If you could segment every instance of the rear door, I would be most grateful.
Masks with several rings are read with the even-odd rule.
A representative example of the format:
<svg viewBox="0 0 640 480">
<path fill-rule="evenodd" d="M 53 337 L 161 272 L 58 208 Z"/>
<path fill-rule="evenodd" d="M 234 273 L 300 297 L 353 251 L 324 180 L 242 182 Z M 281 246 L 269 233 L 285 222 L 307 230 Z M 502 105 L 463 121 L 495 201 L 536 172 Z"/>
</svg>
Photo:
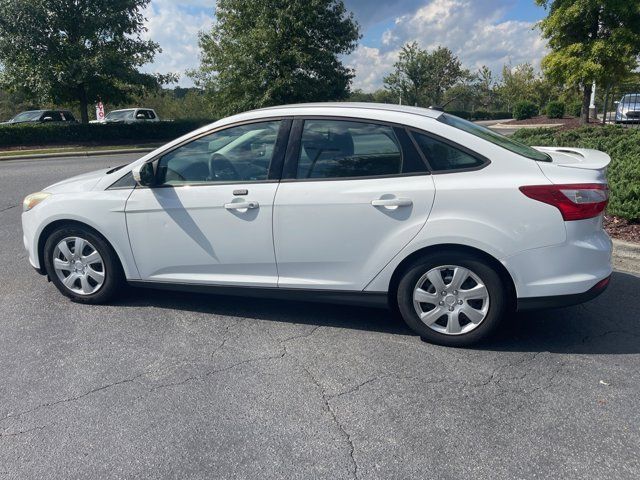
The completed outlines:
<svg viewBox="0 0 640 480">
<path fill-rule="evenodd" d="M 362 290 L 391 259 L 414 238 L 426 221 L 434 201 L 434 184 L 425 164 L 415 149 L 404 128 L 365 120 L 348 120 L 337 118 L 298 118 L 293 127 L 282 180 L 274 202 L 274 240 L 280 287 L 344 290 Z"/>
</svg>

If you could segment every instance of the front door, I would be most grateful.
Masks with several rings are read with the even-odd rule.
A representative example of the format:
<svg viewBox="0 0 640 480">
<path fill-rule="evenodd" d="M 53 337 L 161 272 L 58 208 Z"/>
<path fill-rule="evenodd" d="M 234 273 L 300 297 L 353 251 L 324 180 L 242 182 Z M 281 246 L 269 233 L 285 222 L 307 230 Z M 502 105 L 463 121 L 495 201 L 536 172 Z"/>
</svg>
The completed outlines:
<svg viewBox="0 0 640 480">
<path fill-rule="evenodd" d="M 435 190 L 432 178 L 404 128 L 374 123 L 366 120 L 352 121 L 337 119 L 308 119 L 297 121 L 292 130 L 299 138 L 291 142 L 296 150 L 288 153 L 284 176 L 276 197 L 274 211 L 274 235 L 280 287 L 340 290 L 362 290 L 404 246 L 411 241 L 425 224 L 433 203 Z"/>
<path fill-rule="evenodd" d="M 273 203 L 279 180 L 270 167 L 281 153 L 280 143 L 284 142 L 288 121 L 274 120 L 236 126 L 202 136 L 169 152 L 156 161 L 156 186 L 149 188 L 135 188 L 127 203 L 126 214 L 131 246 L 141 280 L 177 283 L 233 285 L 277 286 L 277 273 L 273 245 L 272 222 Z"/>
</svg>

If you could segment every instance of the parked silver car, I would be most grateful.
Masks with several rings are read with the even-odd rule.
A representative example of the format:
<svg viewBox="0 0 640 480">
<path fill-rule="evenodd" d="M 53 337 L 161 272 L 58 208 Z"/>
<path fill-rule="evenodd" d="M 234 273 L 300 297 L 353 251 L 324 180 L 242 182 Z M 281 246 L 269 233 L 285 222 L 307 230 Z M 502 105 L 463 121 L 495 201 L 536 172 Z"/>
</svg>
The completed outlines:
<svg viewBox="0 0 640 480">
<path fill-rule="evenodd" d="M 619 123 L 640 122 L 640 93 L 634 93 L 630 94 L 625 94 L 617 104 L 615 120 L 615 123 Z"/>
<path fill-rule="evenodd" d="M 131 108 L 127 109 L 114 110 L 108 113 L 103 120 L 97 120 L 89 123 L 123 123 L 128 124 L 144 122 L 157 122 L 161 120 L 153 109 L 145 108 Z"/>
</svg>

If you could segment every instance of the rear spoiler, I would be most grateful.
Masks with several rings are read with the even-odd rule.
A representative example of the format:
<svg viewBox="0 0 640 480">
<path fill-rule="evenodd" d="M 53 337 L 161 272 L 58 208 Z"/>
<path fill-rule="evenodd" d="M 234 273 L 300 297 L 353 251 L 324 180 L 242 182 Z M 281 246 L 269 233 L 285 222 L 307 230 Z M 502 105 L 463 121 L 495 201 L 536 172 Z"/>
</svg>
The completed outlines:
<svg viewBox="0 0 640 480">
<path fill-rule="evenodd" d="M 542 152 L 549 154 L 552 158 L 552 163 L 561 167 L 579 168 L 593 170 L 603 170 L 610 164 L 611 160 L 609 155 L 598 150 L 592 149 L 565 147 L 532 147 Z"/>
</svg>

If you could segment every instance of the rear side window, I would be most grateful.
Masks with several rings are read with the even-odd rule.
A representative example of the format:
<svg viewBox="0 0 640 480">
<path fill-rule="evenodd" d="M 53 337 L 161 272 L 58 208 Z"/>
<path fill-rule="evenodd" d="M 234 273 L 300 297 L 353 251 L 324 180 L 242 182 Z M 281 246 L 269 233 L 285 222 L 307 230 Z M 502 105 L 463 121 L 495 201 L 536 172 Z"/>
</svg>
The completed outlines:
<svg viewBox="0 0 640 480">
<path fill-rule="evenodd" d="M 480 167 L 486 162 L 468 153 L 449 144 L 427 135 L 415 132 L 412 133 L 417 143 L 430 165 L 433 171 L 450 171 Z"/>
<path fill-rule="evenodd" d="M 512 152 L 533 160 L 539 161 L 550 162 L 551 160 L 550 156 L 533 148 L 518 142 L 479 125 L 449 114 L 444 113 L 437 119 L 441 122 L 485 140 Z"/>
<path fill-rule="evenodd" d="M 334 120 L 306 120 L 303 129 L 297 172 L 297 179 L 345 178 L 395 175 L 402 172 L 402 149 L 392 127 L 361 122 Z"/>
</svg>

